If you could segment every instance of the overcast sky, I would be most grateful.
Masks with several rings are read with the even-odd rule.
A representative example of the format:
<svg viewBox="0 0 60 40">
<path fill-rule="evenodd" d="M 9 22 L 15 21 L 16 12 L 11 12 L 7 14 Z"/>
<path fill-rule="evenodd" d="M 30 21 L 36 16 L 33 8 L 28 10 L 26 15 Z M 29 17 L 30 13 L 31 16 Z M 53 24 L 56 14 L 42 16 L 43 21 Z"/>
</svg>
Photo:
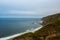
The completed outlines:
<svg viewBox="0 0 60 40">
<path fill-rule="evenodd" d="M 25 17 L 30 18 L 41 17 L 52 14 L 57 13 L 59 13 L 60 11 L 60 0 L 0 0 L 0 18 L 22 18 L 20 17 L 25 18 L 27 18 Z"/>
</svg>

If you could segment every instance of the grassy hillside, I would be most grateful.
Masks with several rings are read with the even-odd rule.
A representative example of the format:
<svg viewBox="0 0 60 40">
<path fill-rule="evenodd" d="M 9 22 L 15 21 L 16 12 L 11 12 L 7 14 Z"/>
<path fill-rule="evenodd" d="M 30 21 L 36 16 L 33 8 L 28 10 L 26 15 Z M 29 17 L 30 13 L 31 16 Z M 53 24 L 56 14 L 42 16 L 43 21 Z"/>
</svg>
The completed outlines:
<svg viewBox="0 0 60 40">
<path fill-rule="evenodd" d="M 51 37 L 54 38 L 55 37 L 55 39 L 54 40 L 59 36 L 60 36 L 60 20 L 57 19 L 57 20 L 45 26 L 39 30 L 35 32 L 35 35 L 39 37 L 39 39 L 45 40 L 46 38 L 48 39 L 51 38 Z M 49 36 L 50 36 L 50 37 Z M 48 38 L 47 37 L 48 37 Z M 60 37 L 59 38 L 60 38 Z M 58 40 L 58 39 L 57 40 Z"/>
<path fill-rule="evenodd" d="M 42 28 L 38 30 L 33 33 L 32 32 L 28 33 L 25 34 L 11 39 L 14 40 L 60 40 L 60 13 L 52 15 L 42 18 L 44 19 L 42 19 L 43 21 L 42 25 L 43 23 L 43 28 Z"/>
<path fill-rule="evenodd" d="M 57 14 L 47 16 L 42 18 L 43 22 L 43 23 L 41 24 L 46 25 L 57 20 L 58 19 L 60 19 L 60 13 L 55 13 Z"/>
</svg>

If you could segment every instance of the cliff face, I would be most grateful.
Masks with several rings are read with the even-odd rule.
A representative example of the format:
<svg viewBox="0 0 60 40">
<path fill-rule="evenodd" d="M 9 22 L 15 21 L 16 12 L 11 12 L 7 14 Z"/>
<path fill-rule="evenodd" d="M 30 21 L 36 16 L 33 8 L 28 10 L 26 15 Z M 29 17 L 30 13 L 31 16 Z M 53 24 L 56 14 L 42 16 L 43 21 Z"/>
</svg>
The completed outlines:
<svg viewBox="0 0 60 40">
<path fill-rule="evenodd" d="M 60 13 L 55 13 L 57 14 L 47 16 L 43 18 L 42 17 L 43 23 L 41 24 L 46 25 L 55 21 L 58 19 L 60 19 Z"/>
<path fill-rule="evenodd" d="M 28 33 L 25 34 L 11 39 L 12 40 L 60 40 L 60 13 L 54 15 L 52 15 L 45 17 L 41 20 L 43 20 L 43 25 L 44 27 L 38 30 L 33 33 L 32 32 Z"/>
</svg>

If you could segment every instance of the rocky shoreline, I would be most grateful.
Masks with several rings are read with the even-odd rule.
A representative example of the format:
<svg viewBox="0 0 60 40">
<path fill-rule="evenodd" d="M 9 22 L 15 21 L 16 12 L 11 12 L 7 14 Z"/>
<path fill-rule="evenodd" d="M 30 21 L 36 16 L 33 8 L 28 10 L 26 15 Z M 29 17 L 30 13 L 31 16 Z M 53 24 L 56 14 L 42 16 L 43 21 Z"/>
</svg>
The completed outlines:
<svg viewBox="0 0 60 40">
<path fill-rule="evenodd" d="M 14 38 L 8 39 L 9 40 L 60 40 L 60 13 L 55 13 L 57 14 L 52 15 L 42 18 L 43 22 L 42 21 L 43 27 L 42 28 L 34 32 L 29 32 L 19 36 Z"/>
</svg>

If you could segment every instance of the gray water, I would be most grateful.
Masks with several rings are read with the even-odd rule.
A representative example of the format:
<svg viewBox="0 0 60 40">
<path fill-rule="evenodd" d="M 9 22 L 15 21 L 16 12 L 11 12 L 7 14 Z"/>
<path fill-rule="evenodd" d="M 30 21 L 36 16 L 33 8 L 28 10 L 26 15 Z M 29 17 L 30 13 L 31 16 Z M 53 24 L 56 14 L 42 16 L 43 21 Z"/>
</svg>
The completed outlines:
<svg viewBox="0 0 60 40">
<path fill-rule="evenodd" d="M 23 32 L 27 30 L 29 30 L 33 28 L 35 29 L 36 28 L 40 26 L 39 21 L 40 23 L 40 18 L 0 18 L 0 39 L 2 37 L 6 37 L 11 35 Z"/>
</svg>

